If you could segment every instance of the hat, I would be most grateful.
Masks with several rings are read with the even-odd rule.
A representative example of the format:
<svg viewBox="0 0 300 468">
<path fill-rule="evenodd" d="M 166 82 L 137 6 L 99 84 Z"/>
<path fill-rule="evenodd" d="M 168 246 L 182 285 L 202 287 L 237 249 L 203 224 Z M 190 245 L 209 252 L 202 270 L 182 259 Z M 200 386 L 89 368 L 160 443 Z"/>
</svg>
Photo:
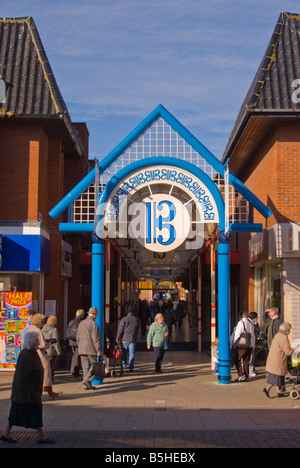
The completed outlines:
<svg viewBox="0 0 300 468">
<path fill-rule="evenodd" d="M 96 307 L 90 307 L 89 310 L 88 314 L 91 315 L 97 315 L 98 313 L 98 311 Z"/>
</svg>

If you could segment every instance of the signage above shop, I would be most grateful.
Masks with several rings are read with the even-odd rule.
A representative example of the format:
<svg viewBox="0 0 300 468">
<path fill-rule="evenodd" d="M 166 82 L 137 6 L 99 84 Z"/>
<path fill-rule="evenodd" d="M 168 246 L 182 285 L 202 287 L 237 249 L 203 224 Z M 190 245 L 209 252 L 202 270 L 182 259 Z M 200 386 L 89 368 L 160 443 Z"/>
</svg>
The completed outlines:
<svg viewBox="0 0 300 468">
<path fill-rule="evenodd" d="M 197 248 L 202 247 L 204 239 L 203 228 L 204 223 L 219 223 L 218 211 L 215 200 L 210 191 L 201 180 L 187 171 L 177 167 L 156 165 L 143 169 L 131 174 L 115 187 L 105 207 L 105 216 L 99 224 L 98 229 L 101 235 L 106 232 L 110 238 L 121 237 L 125 238 L 129 235 L 147 249 L 156 252 L 166 252 L 176 249 L 186 241 L 197 236 Z M 185 248 L 191 248 L 190 242 Z"/>
<path fill-rule="evenodd" d="M 254 266 L 256 264 L 264 261 L 267 260 L 268 254 L 268 231 L 267 229 L 262 232 L 263 233 L 258 233 L 253 236 L 249 242 L 249 262 L 250 266 Z"/>
</svg>

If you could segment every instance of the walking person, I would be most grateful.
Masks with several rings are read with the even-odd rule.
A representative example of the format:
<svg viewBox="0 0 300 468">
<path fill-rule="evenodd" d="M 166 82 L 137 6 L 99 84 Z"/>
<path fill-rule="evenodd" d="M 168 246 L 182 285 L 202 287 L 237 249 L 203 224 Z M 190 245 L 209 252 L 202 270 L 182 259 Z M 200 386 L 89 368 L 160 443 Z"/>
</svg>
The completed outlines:
<svg viewBox="0 0 300 468">
<path fill-rule="evenodd" d="M 180 300 L 177 305 L 175 313 L 176 313 L 176 318 L 178 329 L 181 329 L 182 324 L 185 314 L 183 305 L 182 300 Z"/>
<path fill-rule="evenodd" d="M 79 325 L 84 318 L 85 313 L 83 309 L 78 309 L 75 315 L 75 319 L 71 320 L 68 325 L 66 335 L 67 340 L 68 338 L 68 343 L 71 349 L 72 353 L 72 357 L 70 370 L 73 377 L 78 377 L 79 373 L 80 361 L 78 353 L 78 345 L 76 339 L 77 332 Z"/>
<path fill-rule="evenodd" d="M 154 354 L 155 368 L 156 372 L 162 372 L 161 367 L 166 347 L 167 343 L 168 331 L 168 327 L 164 321 L 164 317 L 162 313 L 158 313 L 155 317 L 155 321 L 151 325 L 148 332 L 147 339 L 147 349 L 151 350 L 151 345 L 153 346 Z"/>
<path fill-rule="evenodd" d="M 141 325 L 141 335 L 144 337 L 146 333 L 146 329 L 150 315 L 149 313 L 149 309 L 147 301 L 145 299 L 139 303 L 139 313 Z"/>
<path fill-rule="evenodd" d="M 271 308 L 266 310 L 266 314 L 268 314 L 269 318 L 267 322 L 266 331 L 266 337 L 268 348 L 269 350 L 270 348 L 273 340 L 276 334 L 278 333 L 280 326 L 283 322 L 283 321 L 280 317 L 279 311 L 278 307 L 273 307 Z"/>
<path fill-rule="evenodd" d="M 46 317 L 41 314 L 35 314 L 32 319 L 32 323 L 26 335 L 34 332 L 38 334 L 39 338 L 39 346 L 37 351 L 43 366 L 44 372 L 43 391 L 49 395 L 50 400 L 53 400 L 59 397 L 63 392 L 54 393 L 52 386 L 52 378 L 50 361 L 49 357 L 47 353 L 47 348 L 51 345 L 51 340 L 47 343 L 43 334 L 42 329 L 46 321 Z"/>
<path fill-rule="evenodd" d="M 255 344 L 256 346 L 256 341 L 261 338 L 262 334 L 258 322 L 258 314 L 255 312 L 250 312 L 249 317 L 249 319 L 252 324 L 254 329 L 255 340 Z M 252 351 L 249 366 L 249 375 L 250 377 L 254 377 L 258 374 L 255 368 L 255 345 Z"/>
<path fill-rule="evenodd" d="M 263 389 L 263 391 L 268 398 L 270 398 L 270 390 L 275 384 L 277 387 L 277 396 L 282 397 L 286 396 L 284 392 L 285 378 L 288 368 L 287 358 L 295 351 L 291 347 L 288 337 L 290 333 L 291 327 L 290 323 L 284 321 L 280 326 L 278 332 L 275 336 L 270 347 L 266 365 L 267 381 L 268 386 Z"/>
<path fill-rule="evenodd" d="M 8 424 L 0 436 L 1 441 L 12 444 L 18 442 L 10 436 L 11 430 L 13 426 L 20 426 L 26 428 L 36 429 L 38 436 L 37 443 L 51 444 L 56 441 L 47 437 L 43 429 L 42 404 L 43 380 L 44 370 L 37 351 L 39 346 L 39 334 L 35 332 L 31 332 L 26 334 L 24 338 L 23 347 L 18 359 L 13 380 L 11 398 L 12 402 L 8 420 Z"/>
<path fill-rule="evenodd" d="M 27 310 L 27 323 L 22 332 L 21 341 L 22 347 L 23 345 L 24 339 L 27 332 L 30 327 L 32 322 L 32 318 L 36 313 L 36 311 L 32 309 L 28 309 L 30 310 Z"/>
<path fill-rule="evenodd" d="M 83 383 L 86 390 L 96 389 L 92 384 L 94 377 L 92 373 L 92 364 L 97 361 L 97 358 L 102 356 L 100 331 L 98 326 L 95 322 L 98 314 L 97 308 L 91 307 L 88 313 L 88 317 L 82 321 L 79 325 L 76 337 L 76 339 L 78 346 L 78 354 L 80 357 L 83 370 Z"/>
<path fill-rule="evenodd" d="M 62 352 L 60 342 L 58 329 L 56 328 L 57 320 L 56 316 L 49 316 L 46 323 L 43 327 L 42 331 L 46 341 L 50 343 L 50 345 L 47 349 L 47 353 L 49 357 L 51 369 L 52 383 L 54 379 L 54 374 L 57 367 L 57 362 L 58 358 L 62 355 Z"/>
<path fill-rule="evenodd" d="M 172 335 L 172 325 L 176 323 L 175 320 L 175 315 L 173 307 L 173 303 L 170 301 L 168 301 L 167 306 L 164 313 L 164 318 L 168 328 L 168 333 L 170 338 Z"/>
<path fill-rule="evenodd" d="M 134 315 L 133 311 L 128 311 L 127 316 L 122 318 L 118 327 L 116 339 L 117 342 L 122 341 L 122 370 L 126 368 L 127 362 L 127 355 L 129 351 L 128 365 L 129 363 L 129 371 L 133 373 L 134 367 L 135 353 L 135 349 L 140 323 L 139 319 Z"/>
<path fill-rule="evenodd" d="M 238 372 L 238 377 L 236 380 L 236 382 L 248 381 L 249 377 L 249 367 L 252 351 L 255 346 L 255 340 L 254 327 L 252 323 L 248 319 L 248 313 L 242 313 L 242 319 L 238 323 L 235 331 L 234 342 L 234 348 L 236 348 L 235 364 Z M 238 341 L 244 333 L 249 335 L 249 342 L 242 347 L 237 344 Z"/>
</svg>

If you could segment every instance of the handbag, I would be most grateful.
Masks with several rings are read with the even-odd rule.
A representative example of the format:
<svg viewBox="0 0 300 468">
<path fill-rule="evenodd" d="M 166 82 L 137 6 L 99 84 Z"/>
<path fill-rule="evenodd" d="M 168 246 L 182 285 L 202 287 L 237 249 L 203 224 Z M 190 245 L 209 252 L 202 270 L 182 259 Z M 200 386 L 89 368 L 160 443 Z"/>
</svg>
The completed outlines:
<svg viewBox="0 0 300 468">
<path fill-rule="evenodd" d="M 112 343 L 109 347 L 106 354 L 108 358 L 117 360 L 117 359 L 121 358 L 122 355 L 121 346 L 117 345 L 119 344 L 115 342 L 116 343 Z"/>
<path fill-rule="evenodd" d="M 93 376 L 96 376 L 102 379 L 105 377 L 105 366 L 104 362 L 99 360 L 100 361 L 95 361 L 91 366 L 91 372 Z"/>
<path fill-rule="evenodd" d="M 234 341 L 233 347 L 241 349 L 247 348 L 251 348 L 251 333 L 247 332 L 246 329 L 244 322 L 243 323 L 244 329 L 244 333 L 243 331 L 238 339 Z"/>
</svg>

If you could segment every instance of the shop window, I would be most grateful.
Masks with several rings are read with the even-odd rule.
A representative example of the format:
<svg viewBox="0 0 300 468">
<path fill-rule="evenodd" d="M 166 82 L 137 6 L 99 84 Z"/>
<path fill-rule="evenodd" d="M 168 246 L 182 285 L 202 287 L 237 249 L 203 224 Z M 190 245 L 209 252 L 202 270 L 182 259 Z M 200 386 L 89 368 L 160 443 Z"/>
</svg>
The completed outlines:
<svg viewBox="0 0 300 468">
<path fill-rule="evenodd" d="M 270 267 L 270 306 L 273 307 L 279 307 L 280 309 L 281 303 L 281 264 L 272 264 Z"/>
</svg>

